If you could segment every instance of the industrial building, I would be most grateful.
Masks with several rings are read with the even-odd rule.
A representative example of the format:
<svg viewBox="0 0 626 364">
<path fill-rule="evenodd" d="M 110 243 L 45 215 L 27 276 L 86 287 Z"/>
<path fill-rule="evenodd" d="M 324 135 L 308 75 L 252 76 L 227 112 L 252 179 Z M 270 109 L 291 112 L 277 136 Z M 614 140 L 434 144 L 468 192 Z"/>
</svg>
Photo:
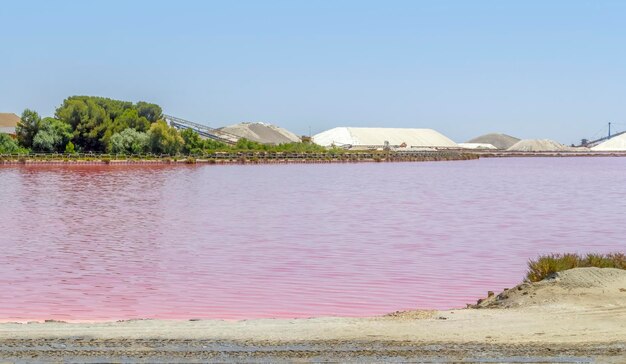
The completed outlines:
<svg viewBox="0 0 626 364">
<path fill-rule="evenodd" d="M 15 136 L 16 132 L 16 127 L 18 123 L 22 120 L 14 113 L 0 113 L 0 133 L 7 134 Z"/>
<path fill-rule="evenodd" d="M 380 148 L 385 146 L 407 148 L 458 148 L 457 144 L 449 138 L 434 130 L 430 129 L 396 128 L 377 128 L 355 127 L 337 127 L 317 134 L 312 138 L 314 143 L 327 147 L 332 146 L 353 148 L 357 149 Z"/>
</svg>

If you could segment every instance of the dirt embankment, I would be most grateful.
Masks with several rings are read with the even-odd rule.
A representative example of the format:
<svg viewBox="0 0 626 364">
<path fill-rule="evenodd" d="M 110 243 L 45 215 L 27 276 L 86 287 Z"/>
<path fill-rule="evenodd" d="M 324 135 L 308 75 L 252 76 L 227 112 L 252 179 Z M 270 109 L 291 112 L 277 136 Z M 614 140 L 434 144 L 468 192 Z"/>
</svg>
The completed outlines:
<svg viewBox="0 0 626 364">
<path fill-rule="evenodd" d="M 614 269 L 578 268 L 557 274 L 553 278 L 537 283 L 521 285 L 484 300 L 474 309 L 399 312 L 381 317 L 359 318 L 273 319 L 234 321 L 210 320 L 178 321 L 151 320 L 82 324 L 58 323 L 0 324 L 0 358 L 12 361 L 64 361 L 99 362 L 112 360 L 130 362 L 221 362 L 225 361 L 248 362 L 287 362 L 297 360 L 362 362 L 405 361 L 454 362 L 458 361 L 543 362 L 599 362 L 626 363 L 626 271 Z"/>
<path fill-rule="evenodd" d="M 557 273 L 549 278 L 537 283 L 523 283 L 511 289 L 505 290 L 497 295 L 480 300 L 473 308 L 542 308 L 547 309 L 554 306 L 561 307 L 568 307 L 572 309 L 587 309 L 595 307 L 613 307 L 617 308 L 626 306 L 626 271 L 612 268 L 578 268 Z"/>
</svg>

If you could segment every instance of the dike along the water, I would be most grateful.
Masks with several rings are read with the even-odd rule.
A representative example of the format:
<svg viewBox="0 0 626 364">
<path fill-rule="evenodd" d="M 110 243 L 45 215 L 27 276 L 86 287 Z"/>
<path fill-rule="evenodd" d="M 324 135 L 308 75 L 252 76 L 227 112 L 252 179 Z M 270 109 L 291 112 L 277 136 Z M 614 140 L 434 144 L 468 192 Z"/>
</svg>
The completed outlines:
<svg viewBox="0 0 626 364">
<path fill-rule="evenodd" d="M 454 151 L 420 151 L 418 152 L 368 152 L 332 154 L 328 153 L 272 153 L 260 152 L 216 153 L 199 156 L 174 157 L 168 156 L 141 156 L 91 155 L 0 155 L 0 164 L 7 165 L 92 165 L 159 164 L 280 164 L 303 163 L 347 163 L 370 162 L 414 162 L 437 161 L 468 160 L 479 159 L 479 154 Z"/>
</svg>

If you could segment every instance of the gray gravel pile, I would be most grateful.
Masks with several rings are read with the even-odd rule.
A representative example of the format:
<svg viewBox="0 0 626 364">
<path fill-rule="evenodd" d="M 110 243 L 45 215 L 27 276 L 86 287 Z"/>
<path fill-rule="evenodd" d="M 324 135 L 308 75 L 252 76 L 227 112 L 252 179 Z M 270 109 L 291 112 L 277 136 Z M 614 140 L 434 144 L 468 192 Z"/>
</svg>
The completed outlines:
<svg viewBox="0 0 626 364">
<path fill-rule="evenodd" d="M 498 133 L 490 133 L 475 138 L 468 141 L 468 143 L 490 144 L 494 146 L 499 149 L 504 150 L 508 149 L 516 143 L 521 139 L 513 137 L 509 135 Z"/>
<path fill-rule="evenodd" d="M 224 131 L 252 141 L 264 144 L 280 144 L 296 142 L 300 142 L 300 138 L 295 134 L 283 128 L 274 125 L 258 122 L 245 122 L 221 128 Z"/>
</svg>

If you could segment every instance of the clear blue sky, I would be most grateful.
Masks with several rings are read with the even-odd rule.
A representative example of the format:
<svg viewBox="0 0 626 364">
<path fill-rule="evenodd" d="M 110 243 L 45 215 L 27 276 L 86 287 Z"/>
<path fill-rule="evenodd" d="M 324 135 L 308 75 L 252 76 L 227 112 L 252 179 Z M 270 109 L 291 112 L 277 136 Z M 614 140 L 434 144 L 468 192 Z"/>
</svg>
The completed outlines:
<svg viewBox="0 0 626 364">
<path fill-rule="evenodd" d="M 268 121 L 302 134 L 315 133 L 337 126 L 433 127 L 459 142 L 493 130 L 525 138 L 551 138 L 568 144 L 594 135 L 611 120 L 626 130 L 626 1 L 292 1 L 5 1 L 0 7 L 0 112 L 21 112 L 26 106 L 49 116 L 65 97 L 80 94 L 159 103 L 167 113 L 217 127 L 242 121 Z"/>
</svg>

